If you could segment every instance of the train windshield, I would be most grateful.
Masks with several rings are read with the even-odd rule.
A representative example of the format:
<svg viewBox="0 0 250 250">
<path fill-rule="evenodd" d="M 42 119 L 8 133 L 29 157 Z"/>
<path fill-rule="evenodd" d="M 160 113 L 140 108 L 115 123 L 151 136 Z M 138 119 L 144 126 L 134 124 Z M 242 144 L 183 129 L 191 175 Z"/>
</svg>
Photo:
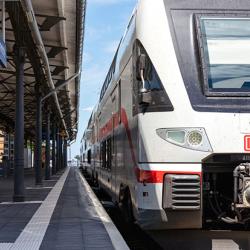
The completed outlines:
<svg viewBox="0 0 250 250">
<path fill-rule="evenodd" d="M 200 17 L 200 30 L 202 39 L 205 65 L 206 87 L 208 92 L 250 92 L 250 18 L 226 18 L 204 17 Z"/>
</svg>

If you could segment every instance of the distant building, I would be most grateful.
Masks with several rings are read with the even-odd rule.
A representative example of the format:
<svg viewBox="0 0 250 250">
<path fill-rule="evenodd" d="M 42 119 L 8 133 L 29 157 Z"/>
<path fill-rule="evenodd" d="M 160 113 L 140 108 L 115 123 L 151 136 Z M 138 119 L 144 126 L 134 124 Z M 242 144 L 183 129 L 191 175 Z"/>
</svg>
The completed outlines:
<svg viewBox="0 0 250 250">
<path fill-rule="evenodd" d="M 12 163 L 14 160 L 14 135 L 10 134 L 5 134 L 4 139 L 4 156 L 5 154 Z"/>
<path fill-rule="evenodd" d="M 2 131 L 0 131 L 0 162 L 2 162 L 2 157 L 4 154 L 4 143 L 5 139 L 4 135 Z"/>
<path fill-rule="evenodd" d="M 14 159 L 14 135 L 12 134 L 6 134 L 1 137 L 0 138 L 0 153 L 1 157 L 0 160 L 2 159 L 2 155 L 3 155 L 7 156 L 7 160 L 8 158 L 10 162 L 10 166 L 13 167 Z M 32 154 L 30 146 L 24 148 L 24 164 L 25 168 L 31 168 L 33 164 L 33 154 Z M 3 143 L 3 147 L 2 145 Z"/>
</svg>

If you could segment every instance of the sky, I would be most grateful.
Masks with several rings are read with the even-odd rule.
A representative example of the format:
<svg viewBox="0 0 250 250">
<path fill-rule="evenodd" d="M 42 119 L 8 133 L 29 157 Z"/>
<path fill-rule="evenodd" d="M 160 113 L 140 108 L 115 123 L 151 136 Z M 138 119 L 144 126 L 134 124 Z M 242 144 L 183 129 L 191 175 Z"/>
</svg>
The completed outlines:
<svg viewBox="0 0 250 250">
<path fill-rule="evenodd" d="M 80 142 L 87 124 L 93 108 L 96 104 L 99 98 L 101 88 L 107 74 L 119 42 L 125 30 L 133 10 L 138 0 L 87 0 L 87 7 L 85 25 L 85 36 L 84 40 L 83 63 L 80 92 L 80 103 L 78 131 L 77 140 L 71 147 L 71 159 L 80 154 Z"/>
</svg>

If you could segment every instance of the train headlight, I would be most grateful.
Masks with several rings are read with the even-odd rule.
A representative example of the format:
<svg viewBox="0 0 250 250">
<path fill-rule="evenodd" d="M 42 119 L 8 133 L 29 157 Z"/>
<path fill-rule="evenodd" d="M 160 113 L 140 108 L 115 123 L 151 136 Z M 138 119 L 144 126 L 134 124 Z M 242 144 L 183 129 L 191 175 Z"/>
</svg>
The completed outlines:
<svg viewBox="0 0 250 250">
<path fill-rule="evenodd" d="M 202 134 L 198 131 L 193 131 L 189 133 L 187 137 L 187 141 L 190 145 L 195 146 L 197 146 L 201 144 L 203 139 Z"/>
<path fill-rule="evenodd" d="M 162 129 L 157 129 L 156 132 L 161 138 L 171 143 L 182 147 L 199 151 L 210 152 L 212 152 L 212 148 L 209 141 L 204 128 L 160 128 Z"/>
<path fill-rule="evenodd" d="M 179 144 L 184 144 L 185 142 L 185 131 L 167 131 L 166 135 L 166 139 L 171 140 L 174 142 L 181 143 Z"/>
</svg>

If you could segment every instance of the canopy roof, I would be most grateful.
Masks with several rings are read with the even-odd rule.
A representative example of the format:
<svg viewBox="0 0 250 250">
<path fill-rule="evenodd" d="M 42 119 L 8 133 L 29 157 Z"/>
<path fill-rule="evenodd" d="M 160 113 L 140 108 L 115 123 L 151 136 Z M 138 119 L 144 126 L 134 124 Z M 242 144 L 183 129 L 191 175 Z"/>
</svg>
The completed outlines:
<svg viewBox="0 0 250 250">
<path fill-rule="evenodd" d="M 15 116 L 15 99 L 16 77 L 16 70 L 14 44 L 24 46 L 26 53 L 25 68 L 24 72 L 25 102 L 25 131 L 27 136 L 33 137 L 35 132 L 36 110 L 36 93 L 35 88 L 40 86 L 40 95 L 44 96 L 52 90 L 49 81 L 48 72 L 46 72 L 46 61 L 48 58 L 48 65 L 53 84 L 56 86 L 76 73 L 81 69 L 85 14 L 86 0 L 22 0 L 19 2 L 6 2 L 6 43 L 8 62 L 6 68 L 0 68 L 0 123 L 3 130 L 10 130 L 14 128 Z M 46 101 L 45 106 L 53 112 L 53 116 L 63 131 L 69 135 L 70 141 L 76 137 L 78 118 L 79 97 L 80 75 L 68 85 L 57 92 L 58 103 L 61 111 L 61 115 L 57 108 L 55 98 L 52 96 Z M 38 34 L 41 38 L 41 42 L 44 46 L 47 59 L 42 57 L 41 51 L 42 49 L 31 25 L 31 20 L 39 29 Z M 27 11 L 27 6 L 33 9 L 33 21 L 31 14 Z"/>
</svg>

